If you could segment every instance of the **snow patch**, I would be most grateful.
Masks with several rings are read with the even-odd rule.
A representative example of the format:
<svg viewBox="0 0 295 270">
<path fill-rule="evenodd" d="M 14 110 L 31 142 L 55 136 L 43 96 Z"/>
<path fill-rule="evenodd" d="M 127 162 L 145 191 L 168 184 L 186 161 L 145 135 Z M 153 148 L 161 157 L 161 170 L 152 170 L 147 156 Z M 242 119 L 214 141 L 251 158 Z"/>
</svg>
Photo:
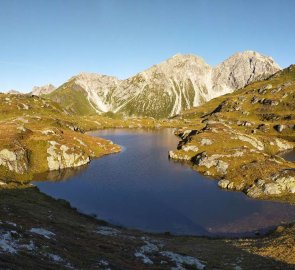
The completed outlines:
<svg viewBox="0 0 295 270">
<path fill-rule="evenodd" d="M 106 226 L 99 226 L 97 230 L 96 229 L 96 233 L 107 236 L 116 236 L 121 233 L 120 231 L 114 228 Z"/>
<path fill-rule="evenodd" d="M 158 246 L 154 244 L 147 241 L 144 241 L 145 243 L 139 250 L 135 252 L 134 256 L 138 258 L 141 258 L 144 264 L 153 264 L 153 261 L 145 254 L 149 254 L 153 252 L 158 252 L 159 250 Z"/>
<path fill-rule="evenodd" d="M 25 249 L 31 251 L 35 249 L 34 241 L 30 240 L 29 244 L 21 244 L 19 243 L 21 239 L 22 238 L 16 239 L 17 235 L 19 237 L 18 233 L 15 231 L 9 231 L 7 232 L 0 232 L 0 253 L 6 253 L 15 254 L 17 253 L 19 249 Z"/>
<path fill-rule="evenodd" d="M 201 270 L 205 268 L 205 266 L 201 261 L 196 258 L 189 256 L 184 256 L 173 252 L 167 251 L 162 251 L 164 252 L 160 252 L 160 254 L 168 258 L 176 264 L 176 267 L 171 268 L 174 270 L 186 270 L 185 265 L 195 266 L 196 268 Z"/>
<path fill-rule="evenodd" d="M 51 239 L 51 237 L 55 236 L 55 233 L 54 233 L 42 228 L 33 228 L 29 231 L 32 233 L 34 233 L 42 236 L 48 239 Z"/>
</svg>

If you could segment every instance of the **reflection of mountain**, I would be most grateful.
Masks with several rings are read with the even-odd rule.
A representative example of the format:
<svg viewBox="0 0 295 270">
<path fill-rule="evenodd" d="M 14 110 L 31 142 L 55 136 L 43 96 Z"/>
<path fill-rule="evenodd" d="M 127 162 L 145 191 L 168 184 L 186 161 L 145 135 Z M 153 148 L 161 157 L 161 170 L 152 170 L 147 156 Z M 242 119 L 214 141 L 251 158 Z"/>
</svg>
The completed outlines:
<svg viewBox="0 0 295 270">
<path fill-rule="evenodd" d="M 74 176 L 77 176 L 81 174 L 86 169 L 88 165 L 84 165 L 84 166 L 60 170 L 52 171 L 45 172 L 40 174 L 36 174 L 33 179 L 33 181 L 45 181 L 60 182 L 65 181 Z"/>
</svg>

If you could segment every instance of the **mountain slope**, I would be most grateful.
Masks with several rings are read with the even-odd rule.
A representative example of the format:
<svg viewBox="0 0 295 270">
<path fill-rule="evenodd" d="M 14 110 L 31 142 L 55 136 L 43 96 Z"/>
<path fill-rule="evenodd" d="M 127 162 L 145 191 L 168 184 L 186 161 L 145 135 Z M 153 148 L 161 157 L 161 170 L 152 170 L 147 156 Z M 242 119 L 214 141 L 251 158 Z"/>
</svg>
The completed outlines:
<svg viewBox="0 0 295 270">
<path fill-rule="evenodd" d="M 295 203 L 295 163 L 287 161 L 280 156 L 280 152 L 295 149 L 295 66 L 292 65 L 267 79 L 250 84 L 244 88 L 232 93 L 216 98 L 201 106 L 184 112 L 176 119 L 184 121 L 185 125 L 194 124 L 194 128 L 185 128 L 178 133 L 182 139 L 177 150 L 170 152 L 170 157 L 174 159 L 191 161 L 195 170 L 218 179 L 220 187 L 227 189 L 242 191 L 252 198 L 273 199 Z"/>
<path fill-rule="evenodd" d="M 76 113 L 88 114 L 109 112 L 118 113 L 129 116 L 149 116 L 157 118 L 164 118 L 173 116 L 178 114 L 182 111 L 191 107 L 198 106 L 211 99 L 224 94 L 229 93 L 259 79 L 264 79 L 281 69 L 271 58 L 252 51 L 247 51 L 242 53 L 237 53 L 214 68 L 205 63 L 202 58 L 192 55 L 183 55 L 179 54 L 132 77 L 125 80 L 120 80 L 114 77 L 90 73 L 82 73 L 73 77 L 66 83 L 61 86 L 55 91 L 51 93 L 48 97 L 61 104 Z M 79 91 L 79 95 L 73 93 Z"/>
</svg>

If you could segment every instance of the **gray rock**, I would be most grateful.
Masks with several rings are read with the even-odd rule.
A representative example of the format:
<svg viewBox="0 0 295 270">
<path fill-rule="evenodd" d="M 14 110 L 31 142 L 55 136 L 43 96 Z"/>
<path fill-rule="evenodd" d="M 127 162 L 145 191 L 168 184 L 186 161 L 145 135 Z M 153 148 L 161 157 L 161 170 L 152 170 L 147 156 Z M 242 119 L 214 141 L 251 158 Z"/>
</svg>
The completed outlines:
<svg viewBox="0 0 295 270">
<path fill-rule="evenodd" d="M 243 87 L 248 84 L 255 81 L 266 78 L 280 70 L 280 67 L 271 58 L 252 51 L 245 51 L 247 52 L 237 53 L 215 67 L 209 66 L 202 58 L 192 55 L 184 55 L 178 54 L 167 60 L 144 71 L 139 73 L 132 77 L 125 80 L 120 80 L 114 77 L 90 73 L 82 73 L 69 79 L 73 84 L 73 89 L 84 90 L 85 96 L 89 101 L 89 106 L 94 109 L 99 113 L 107 112 L 122 113 L 128 115 L 144 116 L 167 117 L 175 116 L 185 109 L 200 105 L 205 102 L 211 99 Z M 234 111 L 242 109 L 237 105 L 232 108 Z M 67 86 L 63 85 L 61 89 Z M 57 97 L 55 101 L 59 102 Z"/>
<path fill-rule="evenodd" d="M 14 150 L 4 149 L 0 151 L 0 165 L 2 165 L 9 169 L 11 171 L 13 171 L 19 174 L 22 174 L 28 170 L 28 164 L 27 153 L 25 149 L 20 148 L 16 150 Z"/>
<path fill-rule="evenodd" d="M 230 184 L 230 181 L 228 180 L 223 180 L 225 179 L 218 181 L 218 186 L 224 189 L 227 189 L 229 184 Z"/>
<path fill-rule="evenodd" d="M 218 173 L 221 175 L 225 175 L 227 172 L 228 167 L 229 167 L 228 163 L 225 162 L 221 160 L 218 160 L 216 168 Z"/>
<path fill-rule="evenodd" d="M 202 152 L 194 157 L 193 160 L 194 163 L 199 166 L 204 166 L 209 169 L 212 167 L 215 167 L 217 172 L 221 175 L 225 175 L 227 173 L 228 165 L 229 167 L 228 163 L 227 163 L 222 160 L 220 160 L 221 155 L 213 155 L 209 157 L 206 152 Z"/>
<path fill-rule="evenodd" d="M 274 129 L 280 133 L 286 128 L 286 125 L 276 125 L 275 124 Z"/>
<path fill-rule="evenodd" d="M 181 149 L 185 151 L 186 152 L 190 151 L 197 152 L 199 151 L 197 150 L 199 150 L 197 146 L 193 145 L 183 145 Z"/>
<path fill-rule="evenodd" d="M 249 197 L 254 198 L 258 198 L 262 196 L 264 194 L 261 188 L 256 186 L 257 185 L 255 185 L 251 186 L 251 187 L 247 189 L 246 193 Z"/>
<path fill-rule="evenodd" d="M 295 177 L 293 176 L 281 176 L 283 177 L 279 177 L 275 180 L 276 184 L 280 186 L 281 190 L 282 190 L 289 193 L 295 193 Z"/>
<path fill-rule="evenodd" d="M 175 151 L 169 151 L 168 156 L 168 157 L 172 159 L 179 160 L 190 161 L 192 157 L 190 155 L 184 154 L 179 153 L 181 152 Z"/>
<path fill-rule="evenodd" d="M 268 183 L 264 185 L 263 193 L 267 195 L 278 195 L 282 193 L 282 191 L 280 185 L 279 185 L 275 183 Z"/>
<path fill-rule="evenodd" d="M 212 140 L 207 138 L 203 138 L 203 140 L 202 138 L 200 143 L 202 143 L 200 144 L 204 146 L 205 145 L 212 145 L 213 143 L 213 141 Z"/>
<path fill-rule="evenodd" d="M 47 153 L 49 154 L 47 158 L 48 164 L 48 169 L 51 170 L 59 170 L 67 168 L 78 167 L 86 164 L 90 162 L 90 157 L 82 153 L 81 151 L 77 153 L 74 149 L 70 149 L 67 145 L 62 145 L 54 141 L 49 141 L 50 145 L 48 149 L 47 148 Z"/>
</svg>

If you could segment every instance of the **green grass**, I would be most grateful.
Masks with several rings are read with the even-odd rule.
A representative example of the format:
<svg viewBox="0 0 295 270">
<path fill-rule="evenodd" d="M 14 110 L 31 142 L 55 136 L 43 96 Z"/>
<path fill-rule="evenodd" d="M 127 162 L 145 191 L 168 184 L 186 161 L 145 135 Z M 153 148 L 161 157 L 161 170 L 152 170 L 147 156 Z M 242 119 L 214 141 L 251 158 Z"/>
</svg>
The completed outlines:
<svg viewBox="0 0 295 270">
<path fill-rule="evenodd" d="M 60 104 L 60 106 L 64 108 L 73 114 L 80 115 L 92 115 L 97 114 L 96 110 L 91 105 L 89 101 L 86 96 L 87 95 L 86 91 L 82 88 L 76 85 L 75 84 L 74 80 L 73 80 L 69 82 L 68 82 L 61 86 L 49 95 L 46 95 L 46 99 L 47 98 L 56 102 Z"/>
</svg>

